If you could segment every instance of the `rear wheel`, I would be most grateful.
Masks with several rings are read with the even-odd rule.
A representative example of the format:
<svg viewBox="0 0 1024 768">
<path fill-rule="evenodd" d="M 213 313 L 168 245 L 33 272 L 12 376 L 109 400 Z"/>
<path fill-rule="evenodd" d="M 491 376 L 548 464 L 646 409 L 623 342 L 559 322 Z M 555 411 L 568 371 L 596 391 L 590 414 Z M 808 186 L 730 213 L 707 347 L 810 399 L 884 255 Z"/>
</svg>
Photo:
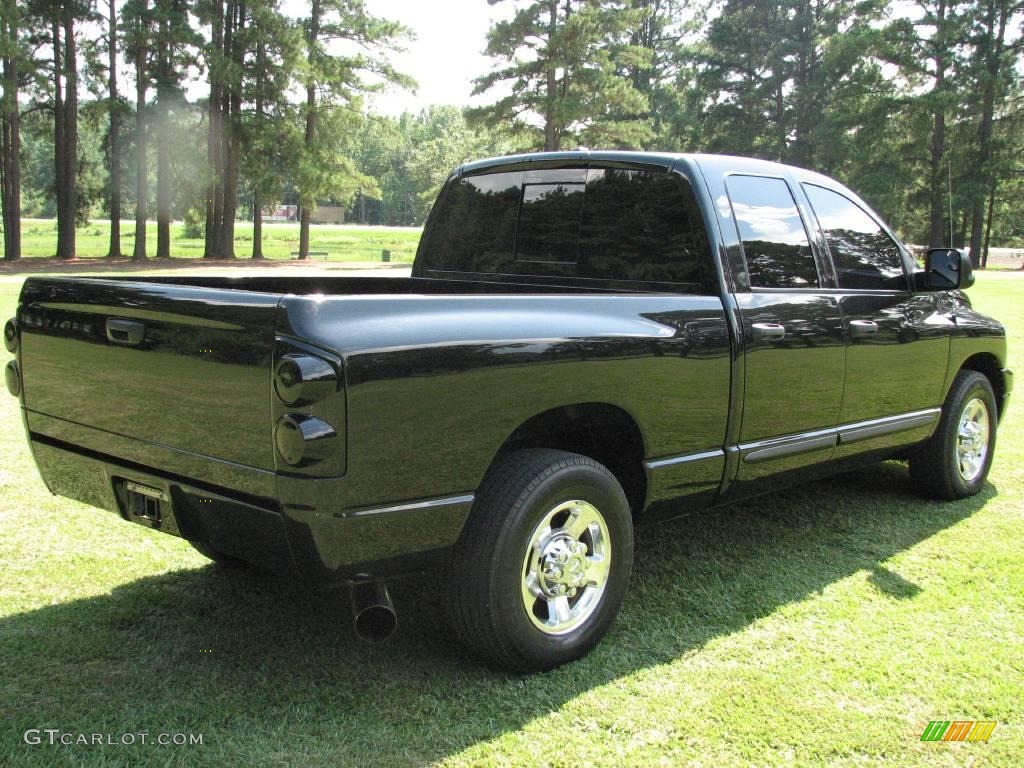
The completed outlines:
<svg viewBox="0 0 1024 768">
<path fill-rule="evenodd" d="M 962 370 L 956 377 L 943 407 L 940 422 L 933 436 L 910 455 L 910 470 L 912 479 L 920 491 L 929 497 L 952 500 L 974 495 L 984 486 L 992 461 L 996 442 L 997 414 L 995 399 L 991 384 L 983 374 L 969 370 Z"/>
<path fill-rule="evenodd" d="M 632 560 L 632 522 L 628 502 L 619 482 L 604 466 L 586 456 L 554 450 L 523 450 L 510 455 L 488 474 L 478 493 L 473 511 L 455 549 L 445 588 L 445 606 L 450 622 L 461 641 L 493 665 L 518 671 L 541 671 L 570 661 L 587 653 L 603 636 L 615 618 L 624 595 Z"/>
</svg>

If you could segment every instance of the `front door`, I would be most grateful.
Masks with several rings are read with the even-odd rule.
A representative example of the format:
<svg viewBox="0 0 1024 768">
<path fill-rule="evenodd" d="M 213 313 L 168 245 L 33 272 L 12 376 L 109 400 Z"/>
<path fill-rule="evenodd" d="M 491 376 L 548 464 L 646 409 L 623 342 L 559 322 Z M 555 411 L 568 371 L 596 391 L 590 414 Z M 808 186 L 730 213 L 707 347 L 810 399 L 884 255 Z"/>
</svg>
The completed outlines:
<svg viewBox="0 0 1024 768">
<path fill-rule="evenodd" d="M 842 190 L 805 182 L 804 189 L 826 241 L 836 271 L 839 301 L 847 338 L 846 367 L 848 377 L 839 422 L 843 425 L 857 425 L 844 440 L 841 429 L 839 456 L 913 442 L 926 436 L 937 420 L 948 361 L 952 319 L 939 309 L 939 293 L 912 293 L 902 249 L 873 216 Z"/>
</svg>

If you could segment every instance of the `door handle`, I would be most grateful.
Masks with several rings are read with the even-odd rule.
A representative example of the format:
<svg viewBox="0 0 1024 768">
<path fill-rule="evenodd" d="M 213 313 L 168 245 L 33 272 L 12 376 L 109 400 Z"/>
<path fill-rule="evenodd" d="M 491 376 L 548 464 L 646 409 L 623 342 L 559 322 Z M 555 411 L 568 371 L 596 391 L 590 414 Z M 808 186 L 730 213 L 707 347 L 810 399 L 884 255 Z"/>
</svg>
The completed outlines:
<svg viewBox="0 0 1024 768">
<path fill-rule="evenodd" d="M 143 323 L 135 321 L 113 318 L 108 318 L 106 322 L 106 333 L 108 340 L 114 343 L 125 345 L 139 345 L 143 341 L 145 333 L 145 327 Z"/>
<path fill-rule="evenodd" d="M 873 335 L 878 332 L 878 327 L 875 322 L 866 320 L 852 320 L 849 325 L 850 331 L 852 337 L 864 337 Z"/>
<path fill-rule="evenodd" d="M 785 325 L 773 323 L 754 323 L 752 326 L 752 340 L 755 342 L 766 340 L 780 340 L 784 338 L 786 333 Z"/>
</svg>

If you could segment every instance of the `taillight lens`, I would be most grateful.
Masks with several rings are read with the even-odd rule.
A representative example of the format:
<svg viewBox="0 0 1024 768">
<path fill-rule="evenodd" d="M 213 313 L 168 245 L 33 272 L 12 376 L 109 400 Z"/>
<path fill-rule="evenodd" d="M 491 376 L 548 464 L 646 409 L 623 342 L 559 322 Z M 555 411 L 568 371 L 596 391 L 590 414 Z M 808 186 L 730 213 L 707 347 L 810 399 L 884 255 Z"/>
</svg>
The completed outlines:
<svg viewBox="0 0 1024 768">
<path fill-rule="evenodd" d="M 346 404 L 342 363 L 340 358 L 332 353 L 291 339 L 277 338 L 272 376 L 274 425 L 273 438 L 279 471 L 317 477 L 332 477 L 344 475 L 346 466 L 346 441 L 345 428 Z"/>
</svg>

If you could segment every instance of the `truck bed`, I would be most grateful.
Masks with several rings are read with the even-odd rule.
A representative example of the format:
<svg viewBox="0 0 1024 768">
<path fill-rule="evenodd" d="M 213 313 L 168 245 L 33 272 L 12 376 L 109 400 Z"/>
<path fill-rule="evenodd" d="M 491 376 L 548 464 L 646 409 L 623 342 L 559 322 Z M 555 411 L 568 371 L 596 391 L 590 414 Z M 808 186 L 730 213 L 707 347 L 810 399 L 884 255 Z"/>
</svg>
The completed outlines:
<svg viewBox="0 0 1024 768">
<path fill-rule="evenodd" d="M 471 281 L 418 278 L 161 277 L 135 279 L 32 277 L 25 282 L 19 307 L 22 404 L 40 474 L 54 492 L 128 514 L 118 496 L 129 481 L 182 498 L 161 525 L 190 525 L 195 537 L 251 560 L 271 557 L 241 552 L 222 530 L 263 530 L 252 545 L 267 551 L 285 525 L 294 557 L 314 580 L 344 578 L 358 564 L 406 552 L 442 549 L 456 537 L 476 488 L 494 455 L 533 415 L 584 406 L 628 416 L 649 436 L 642 447 L 646 459 L 713 453 L 697 463 L 655 462 L 651 479 L 640 484 L 651 503 L 680 493 L 713 494 L 720 480 L 730 386 L 730 341 L 720 298 L 618 289 L 605 285 L 543 285 L 515 280 Z M 277 366 L 289 355 L 309 355 L 331 367 L 335 390 L 315 403 L 284 404 L 276 392 Z M 283 420 L 311 418 L 329 426 L 331 447 L 323 459 L 289 465 L 278 441 Z M 405 540 L 396 521 L 411 509 L 434 522 L 415 527 L 419 541 Z M 380 526 L 380 535 L 348 535 L 357 526 Z M 231 522 L 233 516 L 256 521 L 242 526 Z"/>
</svg>

